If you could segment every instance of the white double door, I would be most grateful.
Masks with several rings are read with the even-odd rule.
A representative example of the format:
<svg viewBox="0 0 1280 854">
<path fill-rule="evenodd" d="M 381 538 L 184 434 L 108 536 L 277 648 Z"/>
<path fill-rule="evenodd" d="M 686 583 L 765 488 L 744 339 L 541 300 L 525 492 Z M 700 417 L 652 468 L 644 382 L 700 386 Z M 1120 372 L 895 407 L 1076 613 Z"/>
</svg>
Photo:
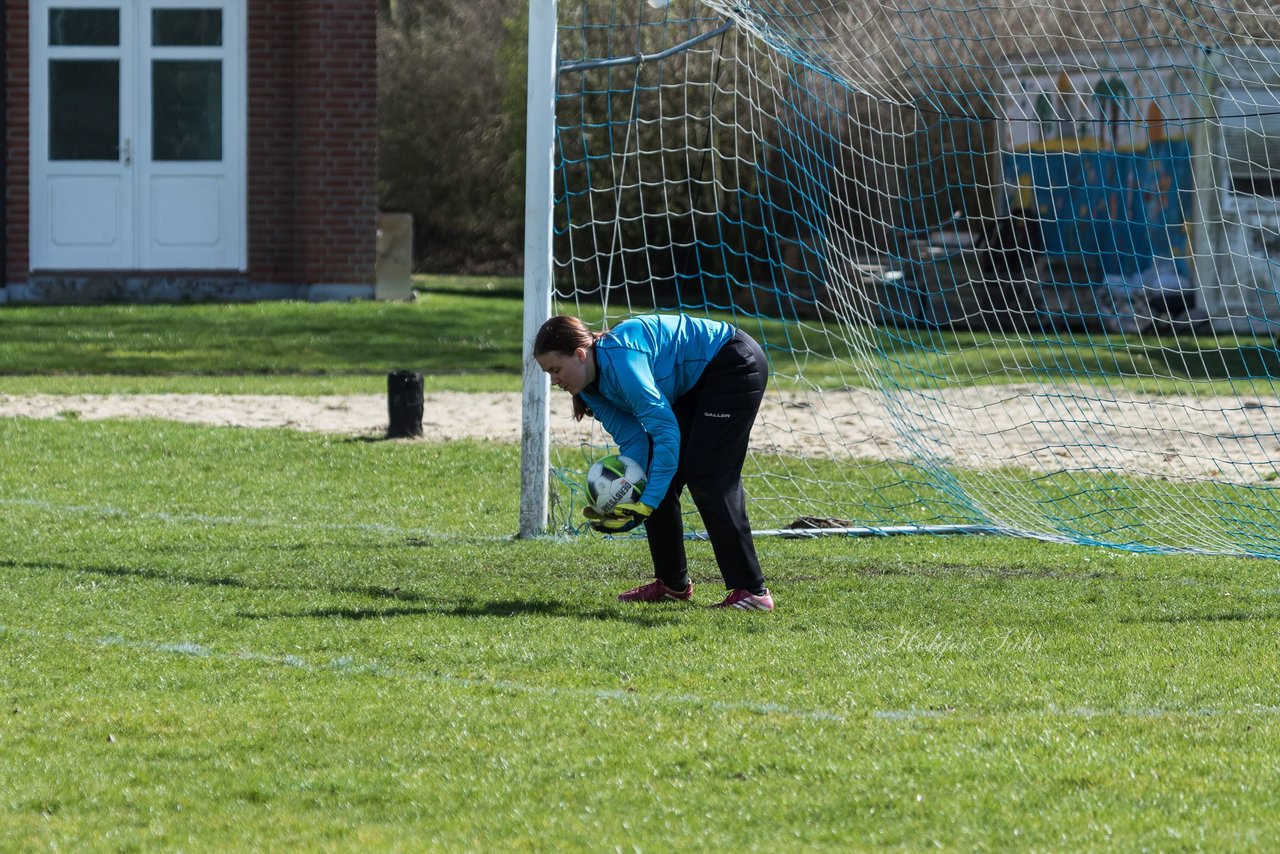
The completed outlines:
<svg viewBox="0 0 1280 854">
<path fill-rule="evenodd" d="M 32 270 L 243 270 L 246 265 L 245 0 L 31 0 L 31 229 Z"/>
</svg>

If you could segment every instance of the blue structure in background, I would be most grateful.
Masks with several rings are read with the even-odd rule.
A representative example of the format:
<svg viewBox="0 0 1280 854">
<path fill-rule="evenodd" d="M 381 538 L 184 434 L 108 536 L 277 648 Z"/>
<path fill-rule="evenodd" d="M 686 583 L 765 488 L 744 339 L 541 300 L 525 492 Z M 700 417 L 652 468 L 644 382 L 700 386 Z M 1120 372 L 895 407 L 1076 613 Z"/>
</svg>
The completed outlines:
<svg viewBox="0 0 1280 854">
<path fill-rule="evenodd" d="M 1025 150 L 1005 153 L 1005 171 L 1020 187 L 1031 189 L 1042 224 L 1048 256 L 1087 258 L 1102 276 L 1129 276 L 1151 267 L 1157 257 L 1173 258 L 1181 275 L 1188 275 L 1189 237 L 1186 218 L 1193 201 L 1191 147 L 1187 138 L 1155 140 L 1140 150 Z"/>
<path fill-rule="evenodd" d="M 1173 48 L 1152 52 L 1100 51 L 1059 57 L 1060 62 L 1014 67 L 1006 78 L 1003 166 L 1012 206 L 1034 210 L 1042 230 L 1050 280 L 1044 283 L 1050 321 L 1072 323 L 1118 319 L 1120 304 L 1131 305 L 1131 294 L 1188 290 L 1191 286 L 1189 221 L 1195 198 L 1190 131 L 1199 114 L 1197 95 L 1201 88 L 1194 51 Z"/>
</svg>

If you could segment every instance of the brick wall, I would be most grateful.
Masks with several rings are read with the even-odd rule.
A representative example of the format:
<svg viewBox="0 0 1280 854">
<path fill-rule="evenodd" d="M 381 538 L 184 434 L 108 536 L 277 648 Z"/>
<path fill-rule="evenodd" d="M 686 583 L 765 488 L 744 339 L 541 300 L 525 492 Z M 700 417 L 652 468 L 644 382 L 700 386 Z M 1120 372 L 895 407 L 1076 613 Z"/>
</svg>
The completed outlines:
<svg viewBox="0 0 1280 854">
<path fill-rule="evenodd" d="M 302 280 L 311 283 L 371 282 L 374 278 L 376 243 L 376 0 L 301 0 L 297 4 L 297 67 L 302 70 L 297 85 L 297 134 L 296 138 L 298 251 Z"/>
<path fill-rule="evenodd" d="M 295 161 L 295 92 L 294 0 L 251 0 L 247 20 L 248 71 L 247 75 L 248 123 L 247 185 L 248 259 L 250 277 L 258 281 L 286 284 L 300 283 L 296 247 L 298 242 Z"/>
<path fill-rule="evenodd" d="M 256 280 L 316 284 L 373 283 L 376 246 L 376 0 L 251 0 L 249 14 L 249 126 L 250 130 L 249 213 L 250 276 Z"/>
<path fill-rule="evenodd" d="M 248 59 L 247 246 L 250 281 L 271 284 L 373 284 L 376 244 L 376 0 L 248 0 Z M 27 0 L 5 0 L 6 32 L 7 282 L 22 282 L 28 278 L 29 124 L 28 120 L 29 16 Z"/>
</svg>

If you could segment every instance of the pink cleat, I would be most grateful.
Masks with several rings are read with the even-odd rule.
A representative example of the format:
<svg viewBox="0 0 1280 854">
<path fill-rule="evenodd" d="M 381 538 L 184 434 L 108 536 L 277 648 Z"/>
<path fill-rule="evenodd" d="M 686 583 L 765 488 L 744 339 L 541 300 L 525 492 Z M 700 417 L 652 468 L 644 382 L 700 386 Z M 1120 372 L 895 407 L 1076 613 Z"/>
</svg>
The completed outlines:
<svg viewBox="0 0 1280 854">
<path fill-rule="evenodd" d="M 617 597 L 620 602 L 650 602 L 673 601 L 687 601 L 692 598 L 693 586 L 690 581 L 683 591 L 675 590 L 667 586 L 661 579 L 652 582 L 624 592 Z"/>
<path fill-rule="evenodd" d="M 732 608 L 742 610 L 752 610 L 773 611 L 775 606 L 773 598 L 770 591 L 766 590 L 762 595 L 756 595 L 745 589 L 738 589 L 733 591 L 721 602 L 710 607 L 717 608 Z"/>
</svg>

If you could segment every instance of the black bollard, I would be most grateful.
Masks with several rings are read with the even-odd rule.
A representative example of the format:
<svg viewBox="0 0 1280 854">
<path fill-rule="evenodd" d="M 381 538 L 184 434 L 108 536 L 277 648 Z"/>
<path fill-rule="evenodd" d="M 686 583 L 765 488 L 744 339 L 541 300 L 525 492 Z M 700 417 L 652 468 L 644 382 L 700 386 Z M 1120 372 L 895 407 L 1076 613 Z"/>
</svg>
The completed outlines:
<svg viewBox="0 0 1280 854">
<path fill-rule="evenodd" d="M 422 421 L 424 410 L 424 397 L 423 374 L 410 371 L 398 371 L 388 374 L 388 399 L 389 425 L 386 438 L 409 438 L 423 436 Z"/>
</svg>

